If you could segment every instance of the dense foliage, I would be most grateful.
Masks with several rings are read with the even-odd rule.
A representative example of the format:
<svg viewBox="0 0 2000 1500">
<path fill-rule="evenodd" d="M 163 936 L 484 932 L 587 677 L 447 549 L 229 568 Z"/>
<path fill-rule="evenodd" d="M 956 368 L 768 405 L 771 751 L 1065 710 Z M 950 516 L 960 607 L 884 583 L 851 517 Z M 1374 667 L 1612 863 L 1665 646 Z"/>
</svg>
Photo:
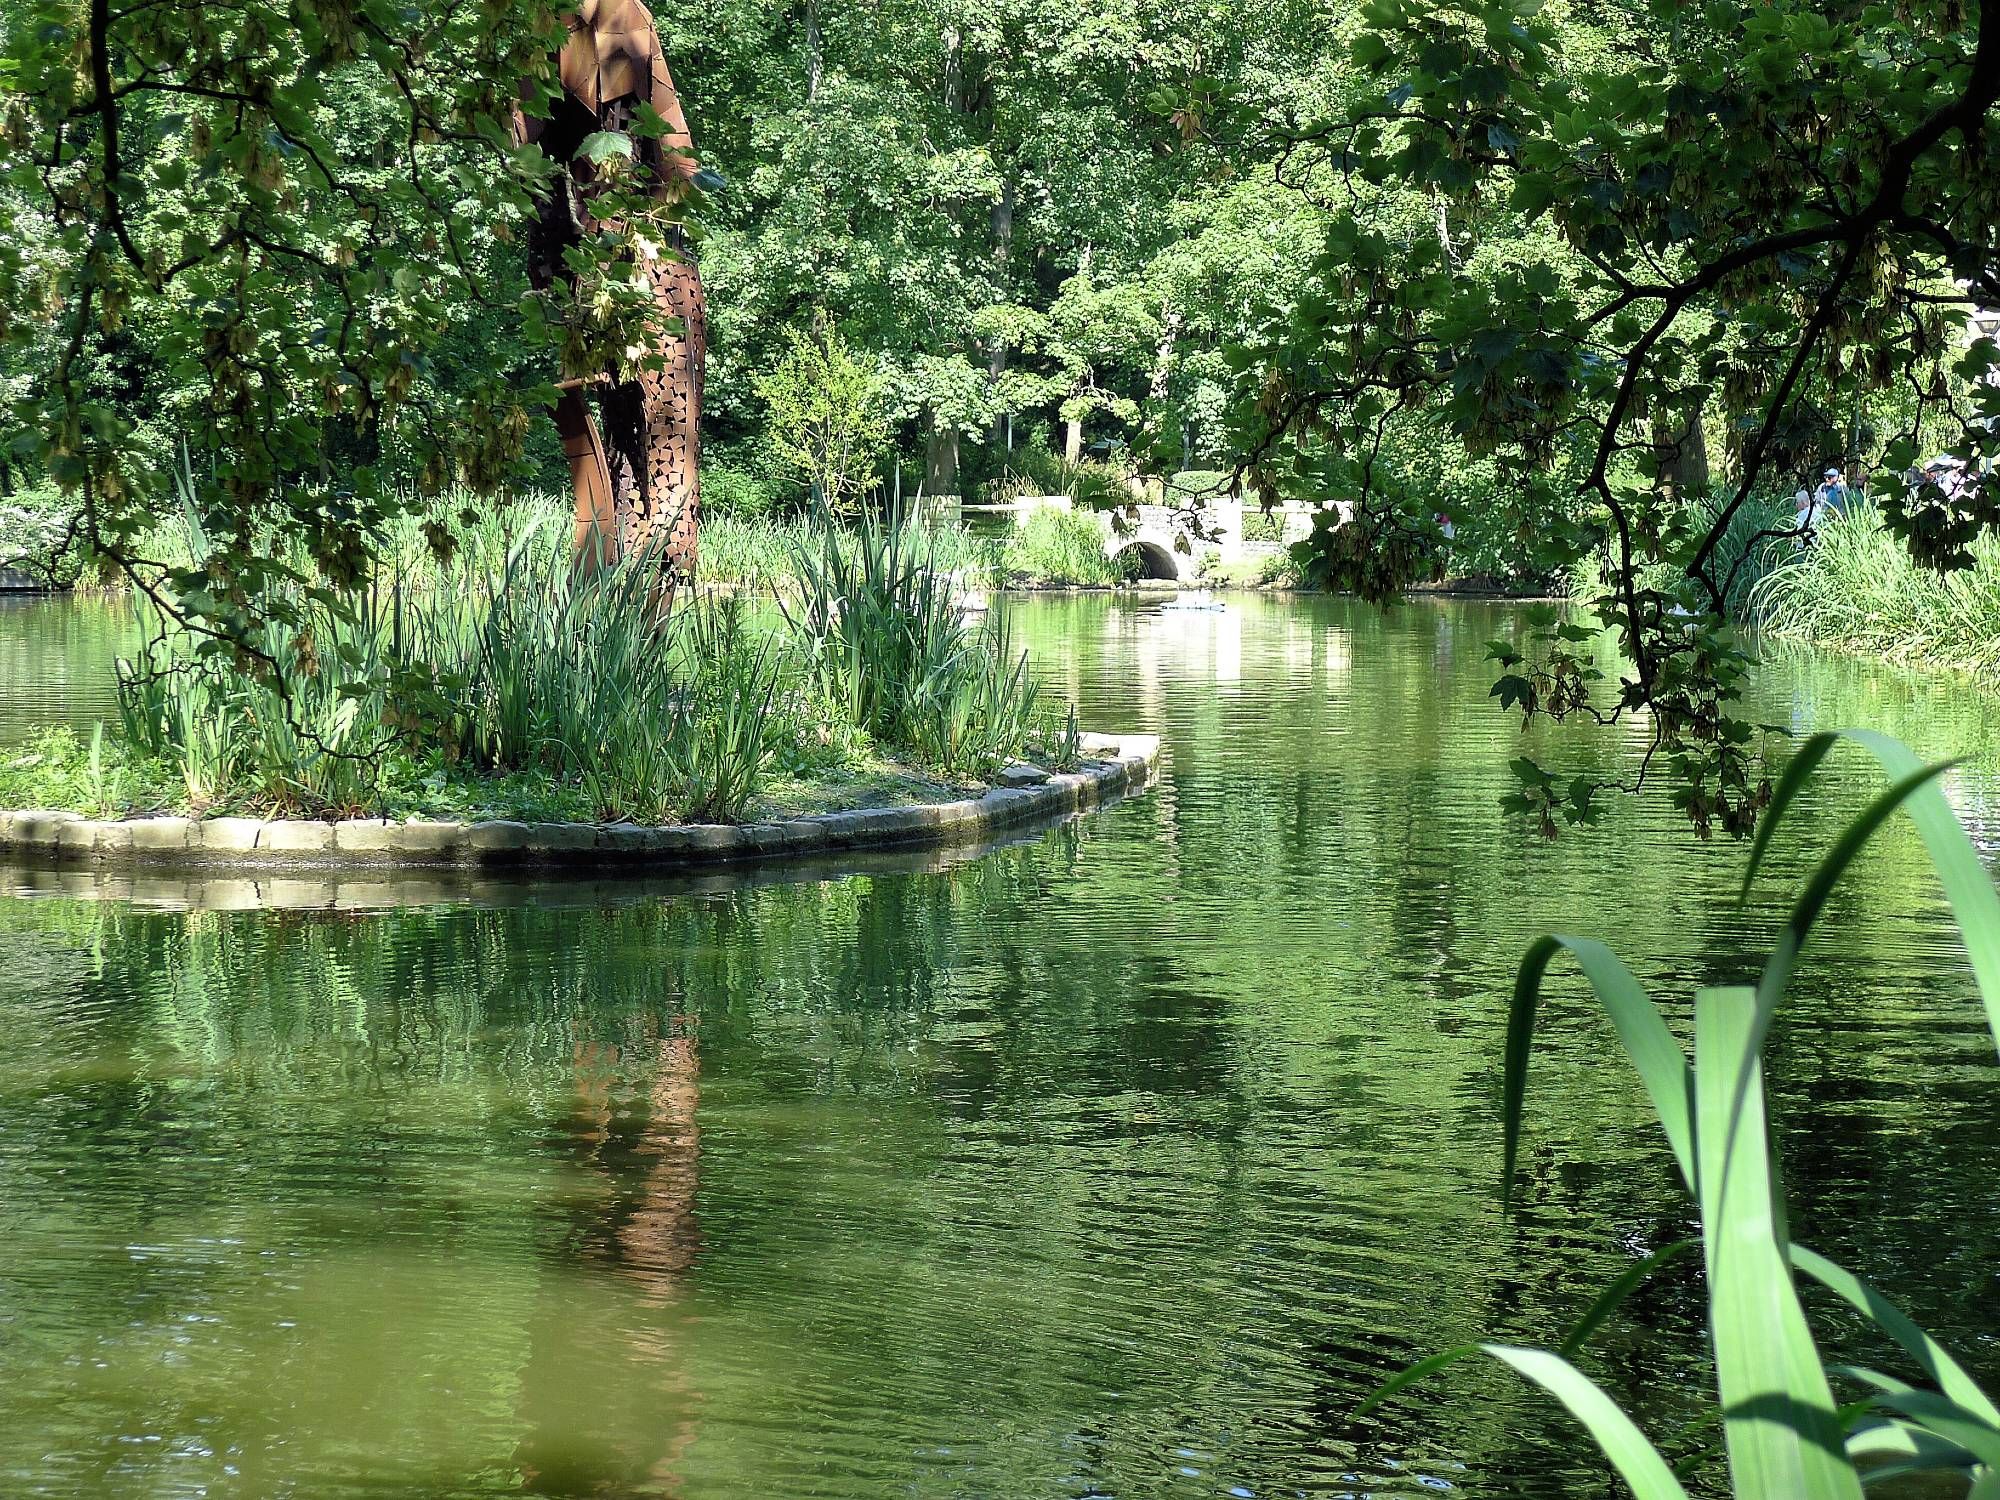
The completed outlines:
<svg viewBox="0 0 2000 1500">
<path fill-rule="evenodd" d="M 1593 588 L 1605 633 L 1576 619 L 1495 646 L 1502 706 L 1596 723 L 1638 720 L 1697 830 L 1748 831 L 1768 794 L 1756 733 L 1732 708 L 1745 659 L 1731 632 L 1772 538 L 1796 530 L 1780 499 L 1833 463 L 1873 485 L 1887 524 L 1924 567 L 1963 567 L 2000 514 L 1990 475 L 1993 341 L 1970 336 L 1968 315 L 1998 299 L 1993 105 L 2000 94 L 2000 42 L 1959 0 L 1838 8 L 1744 0 L 1608 10 L 1514 0 L 893 0 L 864 8 L 714 0 L 658 19 L 717 190 L 684 203 L 712 299 L 707 488 L 713 510 L 758 515 L 826 496 L 1058 489 L 1099 505 L 1187 467 L 1244 477 L 1263 498 L 1338 502 L 1295 559 L 1306 579 L 1381 599 L 1447 571 Z M 647 355 L 646 316 L 621 235 L 653 232 L 641 201 L 581 257 L 574 284 L 529 296 L 515 235 L 544 164 L 511 144 L 514 99 L 539 110 L 560 15 L 549 5 L 131 7 L 16 0 L 2 5 L 4 379 L 15 413 L 1 484 L 55 482 L 74 501 L 75 537 L 250 654 L 299 589 L 352 583 L 387 516 L 460 483 L 487 509 L 524 478 L 561 482 L 546 403 L 566 373 Z M 1606 783 L 1521 761 L 1516 805 L 1550 828 L 1590 818 Z M 216 549 L 191 569 L 148 568 L 143 540 L 173 499 L 178 467 Z M 289 579 L 253 541 L 263 526 L 302 541 L 315 576 Z M 1911 487 L 1904 473 L 1936 448 L 1959 455 L 1965 482 Z"/>
<path fill-rule="evenodd" d="M 1438 523 L 1422 492 L 1388 481 L 1412 436 L 1447 434 L 1453 449 L 1495 462 L 1524 500 L 1552 475 L 1554 508 L 1520 517 L 1519 551 L 1547 569 L 1572 565 L 1599 545 L 1593 521 L 1608 527 L 1602 621 L 1616 632 L 1625 674 L 1610 690 L 1582 644 L 1595 633 L 1572 623 L 1519 647 L 1497 644 L 1503 701 L 1537 712 L 1607 721 L 1640 715 L 1695 827 L 1747 831 L 1768 794 L 1751 757 L 1753 730 L 1730 713 L 1744 659 L 1725 627 L 1745 548 L 1722 545 L 1759 488 L 1816 483 L 1821 464 L 1871 464 L 1885 516 L 1918 560 L 1941 569 L 1967 564 L 1972 539 L 2000 519 L 2000 483 L 1984 471 L 2000 390 L 1979 380 L 1996 362 L 1992 338 L 1969 336 L 1968 315 L 2000 298 L 2000 199 L 1994 192 L 2000 49 L 1982 7 L 1716 3 L 1694 9 L 1665 1 L 1603 14 L 1501 0 L 1371 0 L 1351 53 L 1364 81 L 1310 128 L 1286 132 L 1299 178 L 1333 206 L 1306 296 L 1273 303 L 1264 333 L 1240 358 L 1262 382 L 1235 429 L 1248 467 L 1267 496 L 1303 490 L 1353 501 L 1352 515 L 1320 538 L 1330 581 L 1379 598 L 1436 569 Z M 1584 821 L 1600 783 L 1566 783 L 1524 760 L 1520 806 Z M 1928 442 L 1958 454 L 1966 482 L 1912 487 L 1904 477 Z"/>
<path fill-rule="evenodd" d="M 352 584 L 388 516 L 457 479 L 486 495 L 518 469 L 531 419 L 550 396 L 560 364 L 540 347 L 600 342 L 627 306 L 614 246 L 580 284 L 596 309 L 522 301 L 525 279 L 507 239 L 526 209 L 543 163 L 512 143 L 515 108 L 545 108 L 559 11 L 552 4 L 409 8 L 384 3 L 133 7 L 20 0 L 1 9 L 0 293 L 11 396 L 9 470 L 51 479 L 74 498 L 77 542 L 245 653 L 253 651 L 254 615 L 283 610 L 293 585 Z M 184 568 L 158 567 L 143 549 L 150 531 L 184 502 L 188 490 L 213 548 Z M 254 538 L 276 529 L 299 544 L 317 576 L 294 580 Z"/>
</svg>

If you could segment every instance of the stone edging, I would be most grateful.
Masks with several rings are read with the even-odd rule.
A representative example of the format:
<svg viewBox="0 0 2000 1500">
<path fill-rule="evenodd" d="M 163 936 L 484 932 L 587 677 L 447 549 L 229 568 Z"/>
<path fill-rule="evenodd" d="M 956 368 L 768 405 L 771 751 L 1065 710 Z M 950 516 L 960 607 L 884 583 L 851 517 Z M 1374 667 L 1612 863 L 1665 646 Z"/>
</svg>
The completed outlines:
<svg viewBox="0 0 2000 1500">
<path fill-rule="evenodd" d="M 1148 783 L 1160 757 L 1159 737 L 1086 735 L 1083 749 L 1090 758 L 1077 772 L 1053 774 L 1039 785 L 1001 788 L 958 802 L 856 810 L 754 824 L 645 827 L 629 824 L 348 820 L 336 821 L 163 817 L 98 821 L 59 811 L 0 811 L 0 856 L 71 863 L 252 869 L 371 867 L 495 867 L 553 865 L 631 870 L 660 870 L 824 855 L 841 851 L 956 843 L 1089 809 L 1122 791 Z"/>
</svg>

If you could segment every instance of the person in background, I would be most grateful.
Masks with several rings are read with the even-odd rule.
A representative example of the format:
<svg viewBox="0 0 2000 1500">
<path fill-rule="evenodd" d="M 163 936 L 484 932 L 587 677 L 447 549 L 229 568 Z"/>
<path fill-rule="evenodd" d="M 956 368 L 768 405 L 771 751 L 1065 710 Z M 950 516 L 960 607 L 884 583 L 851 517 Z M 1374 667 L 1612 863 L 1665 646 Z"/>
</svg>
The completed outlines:
<svg viewBox="0 0 2000 1500">
<path fill-rule="evenodd" d="M 1813 497 L 1813 512 L 1822 520 L 1843 514 L 1851 498 L 1851 492 L 1846 484 L 1841 469 L 1829 466 L 1824 472 L 1822 480 Z"/>
<path fill-rule="evenodd" d="M 1947 500 L 1954 499 L 1963 480 L 1963 467 L 1957 460 L 1948 455 L 1941 455 L 1932 459 L 1924 466 L 1923 473 L 1924 480 L 1940 492 L 1940 498 Z"/>
</svg>

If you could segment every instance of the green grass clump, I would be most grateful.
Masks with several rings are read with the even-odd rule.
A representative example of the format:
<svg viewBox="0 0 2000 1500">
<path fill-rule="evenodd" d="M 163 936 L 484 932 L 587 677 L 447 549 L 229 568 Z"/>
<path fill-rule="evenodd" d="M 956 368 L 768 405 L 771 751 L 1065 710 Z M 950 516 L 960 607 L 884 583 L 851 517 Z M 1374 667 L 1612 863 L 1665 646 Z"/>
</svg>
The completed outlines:
<svg viewBox="0 0 2000 1500">
<path fill-rule="evenodd" d="M 797 580 L 801 546 L 815 542 L 823 529 L 807 516 L 724 516 L 704 516 L 701 527 L 699 577 L 706 583 L 762 588 L 786 588 Z M 932 567 L 955 574 L 969 584 L 985 586 L 999 581 L 1001 569 L 1000 545 L 995 541 L 974 536 L 959 524 L 915 517 L 900 524 L 917 538 Z M 858 533 L 844 527 L 837 535 L 841 549 L 851 554 L 858 543 Z"/>
<path fill-rule="evenodd" d="M 952 773 L 984 770 L 1024 749 L 1034 725 L 1038 686 L 1007 635 L 1003 619 L 970 626 L 959 611 L 956 586 L 923 533 L 894 523 L 883 526 L 864 516 L 851 539 L 827 526 L 797 548 L 798 597 L 783 601 L 786 617 L 806 654 L 808 678 L 819 697 L 850 723 L 884 744 L 907 748 L 927 764 Z"/>
<path fill-rule="evenodd" d="M 643 558 L 582 579 L 543 527 L 518 539 L 498 573 L 485 572 L 476 547 L 456 561 L 331 601 L 304 590 L 289 600 L 289 620 L 264 624 L 242 651 L 230 652 L 139 602 L 143 644 L 118 666 L 124 742 L 176 768 L 187 805 L 201 809 L 233 796 L 317 814 L 347 815 L 379 806 L 396 767 L 441 755 L 446 763 L 499 780 L 527 774 L 582 794 L 569 802 L 589 817 L 653 822 L 733 819 L 752 798 L 781 729 L 774 708 L 779 679 L 772 642 L 751 636 L 736 606 L 696 600 L 666 611 L 657 595 L 657 569 Z"/>
<path fill-rule="evenodd" d="M 1105 533 L 1090 513 L 1047 506 L 1035 509 L 1006 537 L 1001 564 L 1009 579 L 1044 585 L 1105 586 L 1129 580 L 1133 558 L 1118 560 L 1106 555 Z"/>
<path fill-rule="evenodd" d="M 1813 542 L 1785 560 L 1758 585 L 1751 600 L 1755 617 L 1764 629 L 1778 635 L 1909 662 L 1987 672 L 2000 665 L 2000 540 L 1984 533 L 1972 544 L 1972 567 L 1941 575 L 1914 562 L 1900 541 L 1883 526 L 1877 508 L 1865 503 L 1816 527 Z"/>
<path fill-rule="evenodd" d="M 97 817 L 119 817 L 178 805 L 180 783 L 172 764 L 131 747 L 99 725 L 85 735 L 67 726 L 46 728 L 26 742 L 0 749 L 0 808 L 72 810 Z"/>
<path fill-rule="evenodd" d="M 1035 744 L 1061 748 L 1062 738 L 1042 732 L 1035 681 L 1001 626 L 969 626 L 958 612 L 960 581 L 943 563 L 939 529 L 864 521 L 859 531 L 776 530 L 793 553 L 784 571 L 805 604 L 761 617 L 741 594 L 663 597 L 656 560 L 640 556 L 585 577 L 571 564 L 567 516 L 546 507 L 484 519 L 441 550 L 415 530 L 391 532 L 375 577 L 364 587 L 339 593 L 299 585 L 282 596 L 282 613 L 229 642 L 197 631 L 136 597 L 140 643 L 119 665 L 119 731 L 82 762 L 75 744 L 53 742 L 13 800 L 94 811 L 150 807 L 337 816 L 404 811 L 642 822 L 734 821 L 748 814 L 774 775 L 795 787 L 896 761 L 910 774 L 978 775 Z"/>
</svg>

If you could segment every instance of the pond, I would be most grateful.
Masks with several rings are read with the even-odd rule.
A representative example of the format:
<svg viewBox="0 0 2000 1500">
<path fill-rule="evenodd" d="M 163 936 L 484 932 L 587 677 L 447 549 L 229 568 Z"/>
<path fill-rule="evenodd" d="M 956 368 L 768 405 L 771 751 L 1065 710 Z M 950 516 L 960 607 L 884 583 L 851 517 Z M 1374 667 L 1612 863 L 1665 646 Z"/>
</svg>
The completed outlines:
<svg viewBox="0 0 2000 1500">
<path fill-rule="evenodd" d="M 1783 841 L 1773 886 L 1741 912 L 1729 900 L 1743 850 L 1696 843 L 1659 796 L 1618 803 L 1602 827 L 1541 844 L 1496 809 L 1520 745 L 1614 770 L 1636 746 L 1528 736 L 1489 703 L 1485 643 L 1519 624 L 1494 605 L 1231 597 L 1221 612 L 1102 597 L 1013 601 L 1014 624 L 1092 727 L 1164 734 L 1165 777 L 1148 795 L 946 870 L 677 889 L 636 885 L 597 902 L 534 886 L 504 905 L 331 913 L 170 911 L 21 895 L 0 902 L 8 958 L 0 982 L 0 1493 L 69 1496 L 1187 1496 L 1611 1494 L 1586 1442 L 1552 1405 L 1502 1372 L 1466 1366 L 1356 1427 L 1355 1400 L 1407 1360 L 1478 1335 L 1550 1341 L 1618 1271 L 1691 1225 L 1635 1080 L 1574 981 L 1557 985 L 1532 1083 L 1526 1191 L 1513 1217 L 1498 1208 L 1498 1070 L 1504 997 L 1523 945 L 1551 926 L 1606 937 L 1682 1018 L 1694 982 L 1746 974 L 1813 851 L 1867 785 L 1857 762 Z M 2000 1373 L 1993 1267 L 2000 1228 L 2000 1078 L 1919 844 L 1898 826 L 1837 894 L 1770 1055 L 1799 1237 L 1890 1288 L 1988 1378 Z M 1948 787 L 1984 843 L 2000 841 L 2000 699 L 1854 662 L 1785 655 L 1758 675 L 1757 716 L 1803 727 L 1865 722 L 1968 760 Z M 1636 1298 L 1607 1330 L 1592 1369 L 1662 1437 L 1706 1407 L 1699 1287 L 1685 1268 Z M 39 714 L 102 712 L 107 615 L 60 602 L 0 614 L 0 737 Z"/>
</svg>

